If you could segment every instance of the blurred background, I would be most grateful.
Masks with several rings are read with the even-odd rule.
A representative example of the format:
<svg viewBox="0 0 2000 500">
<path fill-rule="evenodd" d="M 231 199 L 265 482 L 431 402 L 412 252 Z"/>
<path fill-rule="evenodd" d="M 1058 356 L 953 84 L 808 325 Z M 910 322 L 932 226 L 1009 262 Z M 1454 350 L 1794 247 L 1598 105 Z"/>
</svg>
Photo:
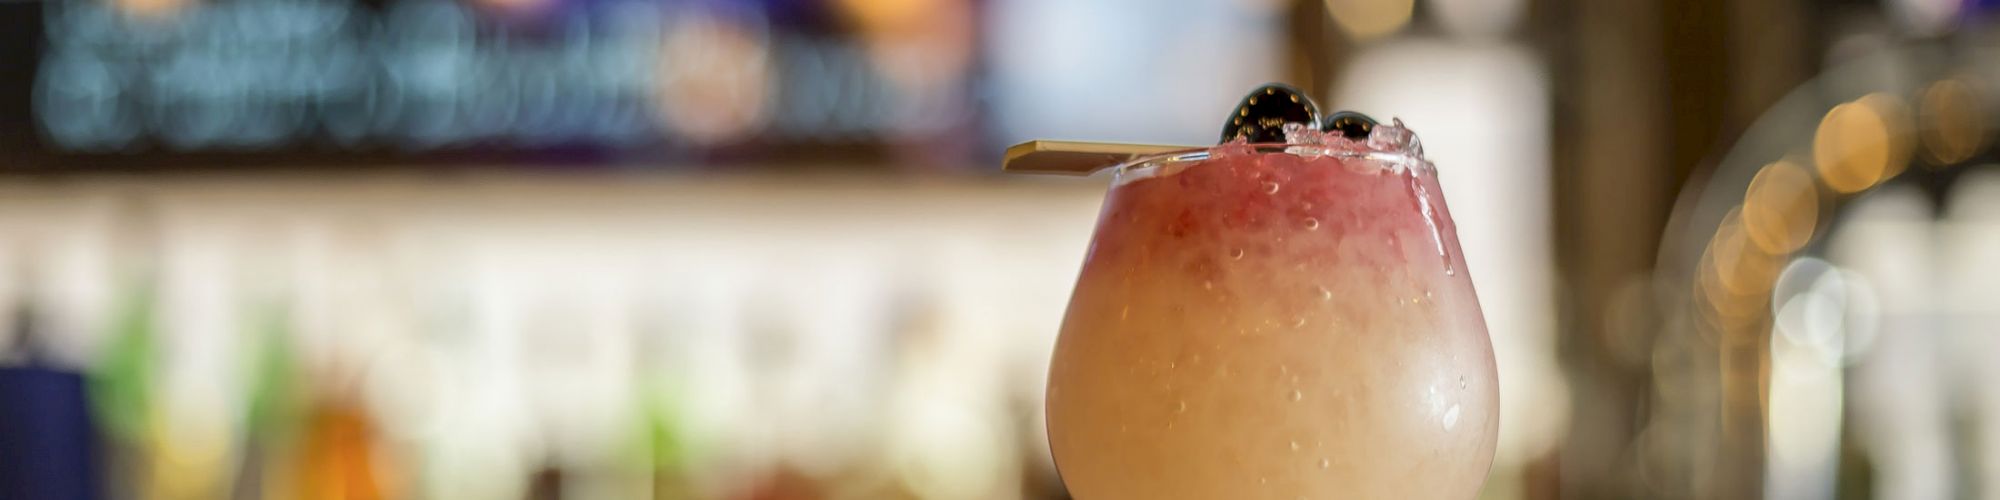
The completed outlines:
<svg viewBox="0 0 2000 500">
<path fill-rule="evenodd" d="M 1501 364 L 1503 407 L 1500 452 L 1482 498 L 2000 498 L 2000 356 L 2000 156 L 1988 148 L 2000 118 L 2000 2 L 1986 0 L 32 0 L 0 0 L 0 498 L 1066 499 L 1049 459 L 1040 414 L 1047 357 L 1107 180 L 999 176 L 1000 150 L 1031 137 L 1206 145 L 1243 92 L 1267 80 L 1294 83 L 1329 107 L 1406 120 L 1440 168 Z"/>
</svg>

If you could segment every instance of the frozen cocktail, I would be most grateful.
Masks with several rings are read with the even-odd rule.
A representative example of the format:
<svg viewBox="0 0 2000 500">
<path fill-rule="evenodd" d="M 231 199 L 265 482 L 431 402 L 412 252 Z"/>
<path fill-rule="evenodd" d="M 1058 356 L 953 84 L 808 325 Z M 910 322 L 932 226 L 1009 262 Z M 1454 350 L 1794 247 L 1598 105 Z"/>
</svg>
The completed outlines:
<svg viewBox="0 0 2000 500">
<path fill-rule="evenodd" d="M 1499 401 L 1494 360 L 1480 310 L 1432 164 L 1425 160 L 1413 134 L 1398 123 L 1347 129 L 1316 123 L 1287 122 L 1281 140 L 1259 142 L 1248 133 L 1215 147 L 1147 157 L 1118 166 L 1055 349 L 1047 393 L 1048 432 L 1058 469 L 1072 494 L 1082 500 L 1147 499 L 1467 499 L 1477 495 L 1494 453 Z"/>
</svg>

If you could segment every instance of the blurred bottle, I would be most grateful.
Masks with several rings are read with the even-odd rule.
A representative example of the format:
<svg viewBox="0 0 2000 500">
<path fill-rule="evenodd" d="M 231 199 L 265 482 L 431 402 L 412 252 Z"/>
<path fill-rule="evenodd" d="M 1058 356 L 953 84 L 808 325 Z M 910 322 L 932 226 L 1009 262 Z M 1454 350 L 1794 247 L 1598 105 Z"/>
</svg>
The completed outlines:
<svg viewBox="0 0 2000 500">
<path fill-rule="evenodd" d="M 155 415 L 153 382 L 158 364 L 152 286 L 148 281 L 131 286 L 116 308 L 107 343 L 88 376 L 89 396 L 93 414 L 106 432 L 108 495 L 114 498 L 142 498 L 140 487 L 151 475 L 150 446 L 153 440 L 151 430 Z"/>
<path fill-rule="evenodd" d="M 560 500 L 564 498 L 565 474 L 559 460 L 547 459 L 543 464 L 530 478 L 529 485 L 525 496 L 526 500 Z"/>
<path fill-rule="evenodd" d="M 933 296 L 968 293 L 962 289 L 942 288 L 942 292 L 908 300 L 905 321 L 897 333 L 898 348 L 895 378 L 885 436 L 886 460 L 898 482 L 916 498 L 931 500 L 992 500 L 1019 498 L 1016 466 L 1018 454 L 1007 424 L 1000 390 L 988 373 L 980 373 L 975 357 L 986 351 L 967 349 L 967 339 L 957 333 L 970 330 L 944 303 Z"/>
<path fill-rule="evenodd" d="M 64 500 L 101 498 L 97 430 L 91 418 L 82 374 L 60 367 L 43 352 L 41 334 L 33 320 L 34 310 L 24 305 L 15 312 L 15 344 L 2 359 L 20 358 L 24 364 L 0 367 L 0 498 Z"/>
<path fill-rule="evenodd" d="M 824 484 L 794 467 L 782 464 L 773 468 L 754 480 L 750 486 L 736 496 L 732 496 L 730 500 L 820 500 L 828 498 Z"/>
<path fill-rule="evenodd" d="M 280 462 L 295 448 L 300 390 L 296 374 L 297 363 L 287 322 L 289 315 L 274 306 L 252 327 L 251 338 L 255 351 L 247 372 L 249 379 L 243 441 L 233 498 L 240 500 L 288 497 L 285 493 L 296 488 Z"/>
<path fill-rule="evenodd" d="M 684 424 L 681 420 L 680 404 L 676 394 L 653 383 L 636 384 L 641 390 L 635 396 L 640 403 L 636 405 L 639 410 L 640 438 L 634 441 L 641 443 L 644 458 L 641 465 L 650 473 L 651 498 L 655 500 L 673 500 L 695 498 L 696 494 L 693 483 L 687 478 L 688 440 L 683 434 Z"/>
<path fill-rule="evenodd" d="M 352 389 L 338 388 L 318 397 L 307 410 L 297 466 L 298 487 L 295 498 L 306 500 L 376 500 L 396 497 L 390 488 L 391 484 L 381 473 L 391 470 L 379 461 L 387 455 L 379 442 L 379 434 L 371 416 Z"/>
</svg>

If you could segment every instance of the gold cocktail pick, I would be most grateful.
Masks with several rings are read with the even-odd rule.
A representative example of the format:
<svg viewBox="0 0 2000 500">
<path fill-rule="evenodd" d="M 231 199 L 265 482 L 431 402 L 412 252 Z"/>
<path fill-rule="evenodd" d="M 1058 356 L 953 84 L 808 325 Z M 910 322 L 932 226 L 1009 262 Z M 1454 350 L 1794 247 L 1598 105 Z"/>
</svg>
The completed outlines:
<svg viewBox="0 0 2000 500">
<path fill-rule="evenodd" d="M 1197 149 L 1197 146 L 1137 144 L 1054 140 L 1034 140 L 1012 146 L 1006 150 L 1002 171 L 1010 172 L 1085 175 L 1140 157 Z"/>
</svg>

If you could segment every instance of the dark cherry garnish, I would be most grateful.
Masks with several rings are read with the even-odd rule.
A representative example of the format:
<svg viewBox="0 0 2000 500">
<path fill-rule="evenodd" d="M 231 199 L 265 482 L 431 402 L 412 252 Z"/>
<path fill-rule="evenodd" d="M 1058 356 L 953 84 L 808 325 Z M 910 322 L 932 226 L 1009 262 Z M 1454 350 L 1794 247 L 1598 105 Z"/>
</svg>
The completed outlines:
<svg viewBox="0 0 2000 500">
<path fill-rule="evenodd" d="M 1312 127 L 1321 123 L 1319 110 L 1316 104 L 1302 92 L 1286 85 L 1271 83 L 1254 89 L 1232 112 L 1221 134 L 1221 142 L 1226 142 L 1239 138 L 1245 138 L 1252 143 L 1276 143 L 1287 141 L 1282 128 L 1287 123 L 1300 123 Z"/>
<path fill-rule="evenodd" d="M 1368 137 L 1378 122 L 1363 114 L 1351 111 L 1340 111 L 1329 116 L 1321 127 L 1322 132 L 1338 132 L 1343 136 L 1349 139 L 1360 140 Z"/>
</svg>

